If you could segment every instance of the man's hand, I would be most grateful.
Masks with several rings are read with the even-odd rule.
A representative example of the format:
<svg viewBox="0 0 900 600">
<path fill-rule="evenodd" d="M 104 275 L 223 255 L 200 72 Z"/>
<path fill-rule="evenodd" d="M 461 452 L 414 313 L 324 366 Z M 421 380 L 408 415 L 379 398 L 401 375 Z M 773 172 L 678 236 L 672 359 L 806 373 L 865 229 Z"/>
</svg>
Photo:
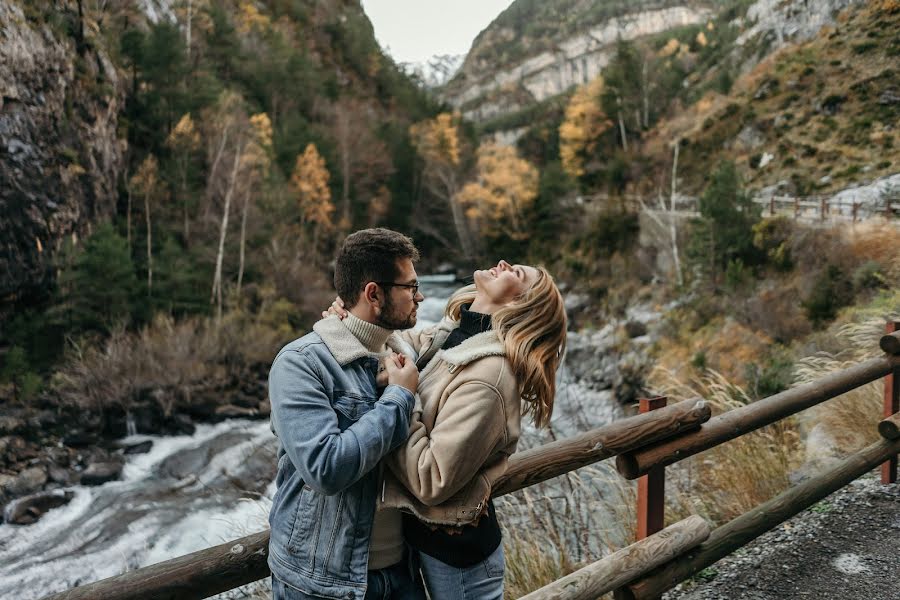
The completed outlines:
<svg viewBox="0 0 900 600">
<path fill-rule="evenodd" d="M 321 313 L 322 318 L 326 318 L 330 315 L 334 315 L 338 316 L 342 320 L 348 316 L 348 311 L 344 308 L 344 304 L 341 298 L 337 296 L 334 301 L 327 310 Z"/>
<path fill-rule="evenodd" d="M 385 359 L 385 366 L 387 370 L 388 378 L 388 384 L 400 385 L 415 394 L 418 383 L 419 374 L 414 361 L 402 354 L 397 354 L 393 353 Z"/>
</svg>

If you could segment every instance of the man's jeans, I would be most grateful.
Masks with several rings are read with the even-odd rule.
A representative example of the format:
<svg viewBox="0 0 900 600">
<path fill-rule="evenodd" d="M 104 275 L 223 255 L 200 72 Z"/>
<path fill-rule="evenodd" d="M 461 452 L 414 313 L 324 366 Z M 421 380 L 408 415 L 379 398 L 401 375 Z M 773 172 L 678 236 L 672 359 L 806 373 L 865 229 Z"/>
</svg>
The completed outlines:
<svg viewBox="0 0 900 600">
<path fill-rule="evenodd" d="M 413 581 L 410 574 L 408 563 L 404 560 L 397 564 L 387 568 L 368 572 L 365 600 L 424 600 L 425 596 L 420 586 Z M 280 581 L 272 575 L 272 582 L 273 600 L 322 600 L 321 596 L 305 593 Z"/>
<path fill-rule="evenodd" d="M 420 552 L 419 559 L 428 594 L 432 600 L 502 600 L 504 589 L 504 561 L 503 548 L 502 544 L 486 559 L 470 567 L 464 568 L 454 567 Z"/>
</svg>

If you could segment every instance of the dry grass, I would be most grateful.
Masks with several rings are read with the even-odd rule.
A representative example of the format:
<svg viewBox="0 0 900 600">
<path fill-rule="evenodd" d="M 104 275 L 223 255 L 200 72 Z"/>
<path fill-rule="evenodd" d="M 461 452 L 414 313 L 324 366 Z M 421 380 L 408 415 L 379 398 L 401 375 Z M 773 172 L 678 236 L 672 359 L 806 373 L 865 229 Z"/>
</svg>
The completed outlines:
<svg viewBox="0 0 900 600">
<path fill-rule="evenodd" d="M 602 462 L 498 499 L 497 506 L 504 531 L 504 550 L 506 554 L 506 598 L 518 598 L 551 582 L 634 541 L 635 508 L 636 504 L 635 485 L 620 478 L 611 462 Z"/>
<path fill-rule="evenodd" d="M 66 365 L 54 376 L 53 385 L 62 402 L 93 410 L 116 406 L 127 410 L 146 390 L 163 390 L 167 393 L 154 395 L 166 414 L 170 414 L 176 403 L 189 400 L 192 388 L 222 385 L 245 369 L 269 362 L 281 346 L 293 335 L 261 318 L 268 312 L 262 311 L 258 317 L 239 311 L 231 311 L 218 326 L 209 318 L 191 318 L 176 322 L 171 316 L 160 315 L 136 334 L 117 327 L 106 340 L 95 346 L 72 343 Z"/>
<path fill-rule="evenodd" d="M 667 469 L 668 521 L 672 522 L 696 513 L 715 523 L 726 522 L 776 495 L 789 486 L 789 474 L 799 465 L 800 446 L 796 423 L 790 418 L 738 438 L 681 462 Z M 682 382 L 669 371 L 658 367 L 651 375 L 652 387 L 673 402 L 701 396 L 707 400 L 717 414 L 749 404 L 751 400 L 744 389 L 731 383 L 720 373 L 711 370 L 702 378 L 689 384 Z"/>
<path fill-rule="evenodd" d="M 877 425 L 882 418 L 883 382 L 876 381 L 846 393 L 839 397 L 820 404 L 801 414 L 799 418 L 803 433 L 807 439 L 806 457 L 811 469 L 817 470 L 878 440 Z M 801 384 L 813 381 L 829 373 L 840 370 L 881 354 L 877 341 L 883 335 L 886 320 L 900 320 L 900 304 L 895 304 L 893 312 L 883 313 L 882 309 L 874 308 L 858 311 L 844 316 L 853 320 L 836 328 L 835 339 L 831 345 L 842 349 L 838 352 L 821 351 L 797 362 L 795 366 L 795 384 Z M 873 317 L 872 312 L 881 313 Z M 900 302 L 900 295 L 894 300 Z"/>
</svg>

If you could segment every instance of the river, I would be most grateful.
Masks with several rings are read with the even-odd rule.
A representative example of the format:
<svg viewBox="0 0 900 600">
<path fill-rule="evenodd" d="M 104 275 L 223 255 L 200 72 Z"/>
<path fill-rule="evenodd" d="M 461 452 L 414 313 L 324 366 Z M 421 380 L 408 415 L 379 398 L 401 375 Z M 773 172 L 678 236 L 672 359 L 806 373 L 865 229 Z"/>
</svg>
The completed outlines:
<svg viewBox="0 0 900 600">
<path fill-rule="evenodd" d="M 199 425 L 193 436 L 129 436 L 124 442 L 154 441 L 149 453 L 128 456 L 122 479 L 94 487 L 73 486 L 74 498 L 68 505 L 49 511 L 35 524 L 24 526 L 0 524 L 0 598 L 30 600 L 198 550 L 264 529 L 274 487 L 273 481 L 276 441 L 266 421 L 231 420 L 214 425 Z M 612 421 L 622 412 L 609 391 L 596 392 L 574 380 L 564 363 L 558 374 L 558 393 L 551 434 L 524 427 L 520 449 L 544 442 L 552 435 L 562 437 Z M 419 308 L 419 328 L 440 320 L 446 301 L 456 284 L 449 278 L 422 276 L 422 290 L 426 298 Z"/>
</svg>

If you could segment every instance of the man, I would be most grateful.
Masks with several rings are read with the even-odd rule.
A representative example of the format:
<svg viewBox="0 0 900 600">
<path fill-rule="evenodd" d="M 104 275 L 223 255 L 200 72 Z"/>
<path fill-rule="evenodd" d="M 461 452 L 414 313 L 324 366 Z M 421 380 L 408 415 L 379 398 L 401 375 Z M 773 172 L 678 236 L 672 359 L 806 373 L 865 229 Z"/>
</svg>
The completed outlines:
<svg viewBox="0 0 900 600">
<path fill-rule="evenodd" d="M 420 256 L 409 237 L 386 229 L 367 229 L 348 236 L 337 254 L 334 283 L 350 314 L 346 319 L 326 318 L 316 323 L 312 332 L 288 344 L 277 354 L 268 377 L 273 428 L 279 439 L 277 487 L 270 513 L 271 533 L 268 562 L 272 572 L 273 596 L 277 599 L 337 598 L 360 600 L 367 598 L 418 598 L 418 594 L 404 562 L 400 513 L 375 511 L 380 482 L 379 460 L 406 440 L 418 379 L 414 357 L 393 353 L 408 348 L 392 331 L 414 326 L 417 308 L 422 299 L 413 262 Z M 387 374 L 387 386 L 380 391 L 375 376 Z"/>
</svg>

